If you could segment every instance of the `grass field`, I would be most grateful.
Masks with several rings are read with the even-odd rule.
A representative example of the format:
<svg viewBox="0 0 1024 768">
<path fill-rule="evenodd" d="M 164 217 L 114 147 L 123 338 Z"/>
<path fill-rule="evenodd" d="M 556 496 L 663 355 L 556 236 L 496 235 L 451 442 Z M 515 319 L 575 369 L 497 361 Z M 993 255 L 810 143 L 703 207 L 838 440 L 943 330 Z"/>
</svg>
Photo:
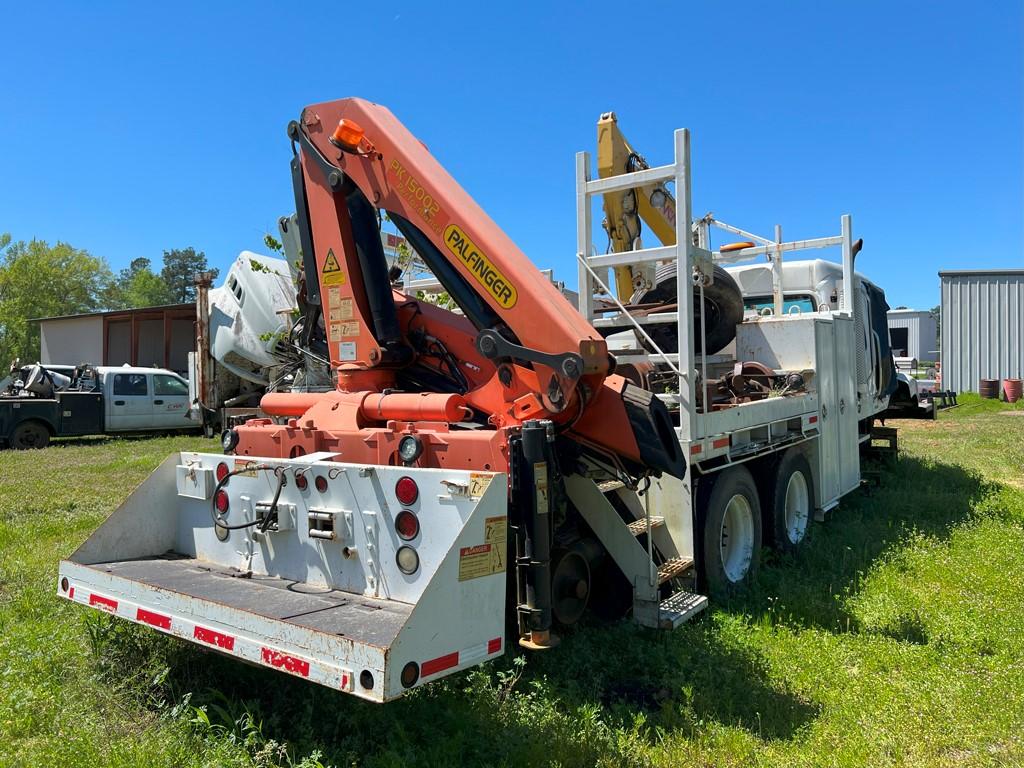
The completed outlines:
<svg viewBox="0 0 1024 768">
<path fill-rule="evenodd" d="M 567 635 L 558 651 L 488 664 L 381 708 L 273 672 L 247 667 L 67 603 L 54 596 L 56 565 L 169 453 L 179 448 L 215 450 L 215 443 L 195 438 L 83 440 L 31 453 L 0 452 L 0 766 L 444 765 L 673 766 L 747 765 L 936 766 L 1024 765 L 1024 410 L 964 396 L 961 407 L 932 422 L 899 422 L 903 455 L 877 488 L 848 497 L 827 523 L 815 525 L 797 557 L 767 555 L 756 588 L 672 633 L 646 632 L 627 623 L 591 626 Z"/>
</svg>

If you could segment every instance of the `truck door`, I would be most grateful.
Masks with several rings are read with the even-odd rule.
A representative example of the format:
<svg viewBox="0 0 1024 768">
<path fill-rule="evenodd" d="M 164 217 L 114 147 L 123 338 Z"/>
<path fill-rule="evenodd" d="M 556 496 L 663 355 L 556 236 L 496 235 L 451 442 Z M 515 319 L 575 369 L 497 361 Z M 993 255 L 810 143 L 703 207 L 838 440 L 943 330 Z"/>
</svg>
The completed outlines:
<svg viewBox="0 0 1024 768">
<path fill-rule="evenodd" d="M 175 429 L 195 426 L 195 422 L 190 421 L 187 417 L 189 412 L 189 391 L 188 384 L 182 379 L 176 376 L 168 374 L 154 373 L 152 377 L 153 381 L 153 407 L 154 427 Z"/>
<path fill-rule="evenodd" d="M 106 374 L 113 377 L 107 392 L 108 403 L 107 410 L 108 417 L 107 424 L 108 431 L 122 431 L 147 429 L 153 427 L 153 400 L 147 374 L 136 372 Z"/>
</svg>

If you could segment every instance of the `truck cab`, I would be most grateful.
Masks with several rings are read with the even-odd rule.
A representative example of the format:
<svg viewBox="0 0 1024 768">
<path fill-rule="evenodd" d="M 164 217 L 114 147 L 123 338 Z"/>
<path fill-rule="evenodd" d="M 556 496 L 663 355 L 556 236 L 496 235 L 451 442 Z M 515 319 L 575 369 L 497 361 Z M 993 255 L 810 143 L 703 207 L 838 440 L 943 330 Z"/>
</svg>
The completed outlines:
<svg viewBox="0 0 1024 768">
<path fill-rule="evenodd" d="M 195 428 L 198 424 L 189 418 L 190 409 L 188 384 L 182 377 L 168 370 L 127 366 L 123 367 L 100 367 L 96 369 L 104 397 L 105 431 L 113 432 Z"/>
<path fill-rule="evenodd" d="M 52 437 L 68 437 L 122 432 L 176 430 L 198 428 L 200 422 L 192 417 L 187 381 L 170 370 L 136 367 L 46 366 L 34 365 L 21 370 L 0 396 L 0 443 L 19 449 L 46 447 Z M 70 367 L 69 376 L 59 372 Z"/>
</svg>

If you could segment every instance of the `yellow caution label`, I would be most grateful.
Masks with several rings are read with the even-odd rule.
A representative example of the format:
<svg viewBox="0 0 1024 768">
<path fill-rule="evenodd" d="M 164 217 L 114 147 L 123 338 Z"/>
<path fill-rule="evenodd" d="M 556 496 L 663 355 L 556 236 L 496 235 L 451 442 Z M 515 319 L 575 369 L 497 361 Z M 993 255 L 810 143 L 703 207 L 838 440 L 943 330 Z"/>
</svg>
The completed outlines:
<svg viewBox="0 0 1024 768">
<path fill-rule="evenodd" d="M 341 269 L 340 264 L 332 249 L 329 249 L 328 253 L 321 271 L 322 276 L 321 281 L 326 285 L 343 285 L 346 281 L 345 274 Z"/>
<path fill-rule="evenodd" d="M 233 471 L 243 476 L 252 477 L 257 477 L 257 472 L 255 468 L 257 466 L 257 462 L 244 459 L 235 459 L 234 464 Z"/>
<path fill-rule="evenodd" d="M 510 309 L 517 303 L 517 289 L 477 247 L 464 231 L 458 225 L 449 224 L 444 231 L 444 241 L 447 248 L 465 264 L 475 279 L 503 308 Z"/>
<path fill-rule="evenodd" d="M 481 498 L 488 487 L 493 477 L 492 474 L 470 473 L 469 494 L 471 498 Z"/>
<path fill-rule="evenodd" d="M 485 519 L 485 543 L 492 544 L 505 544 L 507 540 L 507 516 L 501 516 L 499 517 L 490 517 Z"/>
</svg>

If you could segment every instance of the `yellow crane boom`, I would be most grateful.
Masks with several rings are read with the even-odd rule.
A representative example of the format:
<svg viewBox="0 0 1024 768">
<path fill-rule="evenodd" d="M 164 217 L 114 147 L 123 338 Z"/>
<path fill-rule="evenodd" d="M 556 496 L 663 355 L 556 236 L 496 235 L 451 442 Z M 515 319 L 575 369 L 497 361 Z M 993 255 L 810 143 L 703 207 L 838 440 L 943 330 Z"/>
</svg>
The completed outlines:
<svg viewBox="0 0 1024 768">
<path fill-rule="evenodd" d="M 637 241 L 641 234 L 641 219 L 665 246 L 675 245 L 675 200 L 662 181 L 622 191 L 609 192 L 603 195 L 604 220 L 602 224 L 609 237 L 610 247 L 613 252 L 624 252 L 638 247 Z M 642 155 L 635 151 L 618 127 L 615 112 L 603 113 L 597 123 L 598 142 L 597 162 L 599 178 L 605 178 L 645 169 L 650 167 Z M 628 265 L 615 268 L 615 289 L 618 300 L 628 302 L 636 288 L 634 270 Z"/>
</svg>

